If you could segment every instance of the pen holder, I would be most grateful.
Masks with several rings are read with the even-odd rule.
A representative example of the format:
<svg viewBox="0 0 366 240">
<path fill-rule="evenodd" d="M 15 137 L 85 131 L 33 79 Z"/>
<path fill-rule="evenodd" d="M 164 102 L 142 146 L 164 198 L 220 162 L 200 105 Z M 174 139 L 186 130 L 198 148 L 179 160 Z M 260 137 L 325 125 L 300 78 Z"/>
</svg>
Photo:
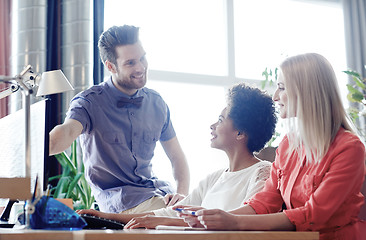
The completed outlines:
<svg viewBox="0 0 366 240">
<path fill-rule="evenodd" d="M 30 217 L 30 227 L 33 229 L 71 230 L 80 230 L 88 224 L 80 216 L 67 206 L 51 197 L 44 196 L 36 200 L 28 206 Z"/>
</svg>

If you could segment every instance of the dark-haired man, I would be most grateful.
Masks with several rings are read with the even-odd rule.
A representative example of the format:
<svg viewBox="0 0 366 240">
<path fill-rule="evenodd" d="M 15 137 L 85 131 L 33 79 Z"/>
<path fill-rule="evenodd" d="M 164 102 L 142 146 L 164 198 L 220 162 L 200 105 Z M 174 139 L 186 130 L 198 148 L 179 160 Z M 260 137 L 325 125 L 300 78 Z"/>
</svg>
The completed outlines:
<svg viewBox="0 0 366 240">
<path fill-rule="evenodd" d="M 160 95 L 153 90 L 144 87 L 147 79 L 147 69 L 148 65 L 145 52 L 139 39 L 139 28 L 132 26 L 126 25 L 122 26 L 114 26 L 105 31 L 100 37 L 98 45 L 102 61 L 112 75 L 108 80 L 76 95 L 72 100 L 64 123 L 55 127 L 50 134 L 50 154 L 55 154 L 65 150 L 79 136 L 82 149 L 86 176 L 101 211 L 114 213 L 121 212 L 132 213 L 155 210 L 166 205 L 165 195 L 169 196 L 175 192 L 169 183 L 158 179 L 153 174 L 151 161 L 157 141 L 160 141 L 172 164 L 173 172 L 177 185 L 177 193 L 184 195 L 188 194 L 189 182 L 189 172 L 188 165 L 175 133 L 170 117 L 169 108 Z M 172 205 L 177 199 L 170 199 Z"/>
</svg>

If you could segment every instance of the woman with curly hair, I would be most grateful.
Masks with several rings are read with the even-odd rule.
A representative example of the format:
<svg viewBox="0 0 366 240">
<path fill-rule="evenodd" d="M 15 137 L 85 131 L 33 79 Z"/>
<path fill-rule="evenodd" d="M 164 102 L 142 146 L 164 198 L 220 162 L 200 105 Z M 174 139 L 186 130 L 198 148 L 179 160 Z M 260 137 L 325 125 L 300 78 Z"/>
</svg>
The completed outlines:
<svg viewBox="0 0 366 240">
<path fill-rule="evenodd" d="M 229 165 L 226 169 L 221 169 L 209 175 L 200 182 L 199 186 L 195 189 L 185 198 L 179 204 L 202 206 L 206 208 L 218 208 L 224 210 L 231 210 L 239 207 L 252 196 L 263 188 L 265 182 L 269 176 L 271 166 L 270 162 L 257 158 L 254 153 L 260 151 L 271 138 L 275 130 L 277 118 L 275 112 L 274 104 L 271 97 L 257 88 L 250 87 L 244 84 L 238 84 L 229 89 L 227 101 L 227 107 L 223 109 L 219 117 L 218 121 L 211 125 L 212 134 L 211 147 L 222 150 L 228 155 Z M 167 207 L 150 212 L 138 214 L 112 214 L 104 213 L 92 210 L 84 210 L 77 212 L 91 214 L 125 223 L 128 222 L 125 228 L 154 228 L 158 225 L 188 226 L 171 207 Z"/>
</svg>

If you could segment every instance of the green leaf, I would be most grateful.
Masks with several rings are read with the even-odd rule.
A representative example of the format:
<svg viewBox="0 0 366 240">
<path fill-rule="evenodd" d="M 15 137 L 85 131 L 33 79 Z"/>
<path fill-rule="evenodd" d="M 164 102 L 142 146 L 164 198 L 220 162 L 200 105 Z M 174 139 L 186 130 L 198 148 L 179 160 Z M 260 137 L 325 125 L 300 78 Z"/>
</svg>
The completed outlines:
<svg viewBox="0 0 366 240">
<path fill-rule="evenodd" d="M 353 79 L 356 85 L 361 88 L 364 89 L 365 89 L 365 85 L 360 78 L 354 77 L 353 78 Z"/>
<path fill-rule="evenodd" d="M 352 102 L 360 102 L 364 99 L 364 95 L 357 89 L 352 86 L 353 85 L 347 84 L 347 87 L 349 92 L 347 96 L 347 99 Z"/>
<path fill-rule="evenodd" d="M 353 70 L 349 70 L 345 71 L 342 71 L 345 73 L 351 76 L 355 77 L 359 79 L 362 79 L 361 75 L 357 72 Z"/>
<path fill-rule="evenodd" d="M 356 121 L 359 117 L 358 113 L 354 112 L 350 112 L 349 114 L 351 119 L 352 119 L 353 123 L 356 123 Z"/>
<path fill-rule="evenodd" d="M 61 154 L 56 155 L 57 160 L 59 161 L 63 168 L 68 170 L 74 174 L 75 176 L 77 172 L 77 169 L 75 165 L 73 163 L 71 159 L 67 156 L 65 152 L 59 153 Z"/>
<path fill-rule="evenodd" d="M 66 152 L 61 152 L 63 153 L 60 153 L 56 155 L 55 156 L 58 161 L 63 168 L 65 168 L 67 165 L 66 160 L 65 160 L 67 157 L 65 153 Z"/>
<path fill-rule="evenodd" d="M 71 153 L 69 157 L 65 152 L 56 155 L 56 158 L 62 167 L 62 174 L 48 179 L 50 180 L 59 179 L 57 186 L 51 189 L 51 192 L 55 198 L 72 198 L 74 206 L 76 205 L 81 206 L 84 208 L 91 208 L 91 207 L 95 200 L 93 195 L 91 193 L 91 189 L 85 178 L 84 173 L 84 165 L 81 158 L 78 162 L 77 147 L 76 141 L 74 141 L 71 147 Z"/>
<path fill-rule="evenodd" d="M 355 102 L 362 103 L 360 102 L 364 99 L 364 95 L 363 94 L 359 92 L 354 92 L 356 93 L 349 93 L 347 96 L 348 100 L 353 101 L 351 102 Z"/>
<path fill-rule="evenodd" d="M 62 198 L 61 195 L 62 194 L 66 194 L 65 189 L 67 189 L 68 184 L 69 186 L 70 181 L 68 177 L 62 177 L 60 178 L 54 193 L 53 196 L 55 198 Z"/>
<path fill-rule="evenodd" d="M 58 176 L 53 176 L 48 178 L 49 183 L 50 182 L 61 178 L 63 176 L 61 175 L 56 175 Z"/>
<path fill-rule="evenodd" d="M 80 194 L 81 198 L 81 202 L 86 206 L 88 202 L 88 200 L 86 195 L 82 188 L 81 188 L 78 184 L 77 189 Z"/>
<path fill-rule="evenodd" d="M 82 177 L 83 173 L 78 173 L 71 182 L 68 187 L 68 189 L 67 193 L 66 198 L 68 198 L 77 184 L 78 184 L 79 179 Z"/>
<path fill-rule="evenodd" d="M 276 67 L 275 70 L 275 81 L 277 81 L 278 77 L 278 67 Z"/>
<path fill-rule="evenodd" d="M 83 188 L 84 192 L 85 195 L 88 203 L 87 205 L 89 205 L 90 200 L 91 201 L 90 199 L 92 198 L 91 189 L 86 181 L 85 176 L 84 174 L 83 176 L 80 180 L 81 186 Z"/>
<path fill-rule="evenodd" d="M 70 198 L 73 199 L 73 202 L 78 201 L 79 198 L 78 197 L 74 192 L 71 192 L 69 196 L 67 197 L 66 196 L 65 194 L 65 198 Z"/>
<path fill-rule="evenodd" d="M 351 85 L 350 84 L 346 84 L 347 88 L 350 93 L 354 93 L 358 91 L 358 90 Z"/>
<path fill-rule="evenodd" d="M 77 169 L 78 164 L 77 157 L 77 146 L 76 141 L 74 141 L 71 146 L 72 150 L 71 158 L 72 162 Z"/>
<path fill-rule="evenodd" d="M 266 67 L 265 69 L 262 73 L 262 77 L 263 76 L 266 78 L 264 79 L 268 79 L 268 70 Z"/>
</svg>

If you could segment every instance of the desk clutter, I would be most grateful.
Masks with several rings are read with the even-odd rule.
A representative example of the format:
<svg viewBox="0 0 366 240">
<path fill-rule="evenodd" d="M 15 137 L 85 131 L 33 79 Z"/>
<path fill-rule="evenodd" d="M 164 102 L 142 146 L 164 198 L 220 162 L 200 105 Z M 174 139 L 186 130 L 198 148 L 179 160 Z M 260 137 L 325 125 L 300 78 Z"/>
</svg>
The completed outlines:
<svg viewBox="0 0 366 240">
<path fill-rule="evenodd" d="M 86 221 L 87 224 L 88 225 L 83 228 L 86 229 L 111 229 L 115 230 L 122 229 L 124 228 L 124 224 L 120 222 L 112 220 L 99 217 L 86 214 L 81 214 L 83 215 L 79 215 Z"/>
<path fill-rule="evenodd" d="M 25 210 L 17 216 L 17 223 L 9 222 L 9 217 L 12 206 L 18 201 L 14 200 L 10 200 L 0 218 L 0 228 L 12 228 L 16 225 L 23 225 L 24 227 L 34 229 L 57 230 L 70 230 L 93 229 L 105 229 L 120 230 L 124 228 L 124 224 L 120 222 L 86 214 L 79 215 L 68 206 L 60 201 L 61 200 L 46 196 L 37 198 L 31 200 L 33 201 L 26 206 L 25 207 L 23 202 L 23 208 L 27 207 L 29 215 L 29 227 L 25 226 L 26 222 Z"/>
<path fill-rule="evenodd" d="M 29 220 L 30 228 L 34 229 L 65 230 L 80 230 L 84 228 L 87 224 L 85 220 L 74 211 L 64 204 L 58 201 L 51 197 L 45 196 L 36 199 L 28 205 Z"/>
</svg>

